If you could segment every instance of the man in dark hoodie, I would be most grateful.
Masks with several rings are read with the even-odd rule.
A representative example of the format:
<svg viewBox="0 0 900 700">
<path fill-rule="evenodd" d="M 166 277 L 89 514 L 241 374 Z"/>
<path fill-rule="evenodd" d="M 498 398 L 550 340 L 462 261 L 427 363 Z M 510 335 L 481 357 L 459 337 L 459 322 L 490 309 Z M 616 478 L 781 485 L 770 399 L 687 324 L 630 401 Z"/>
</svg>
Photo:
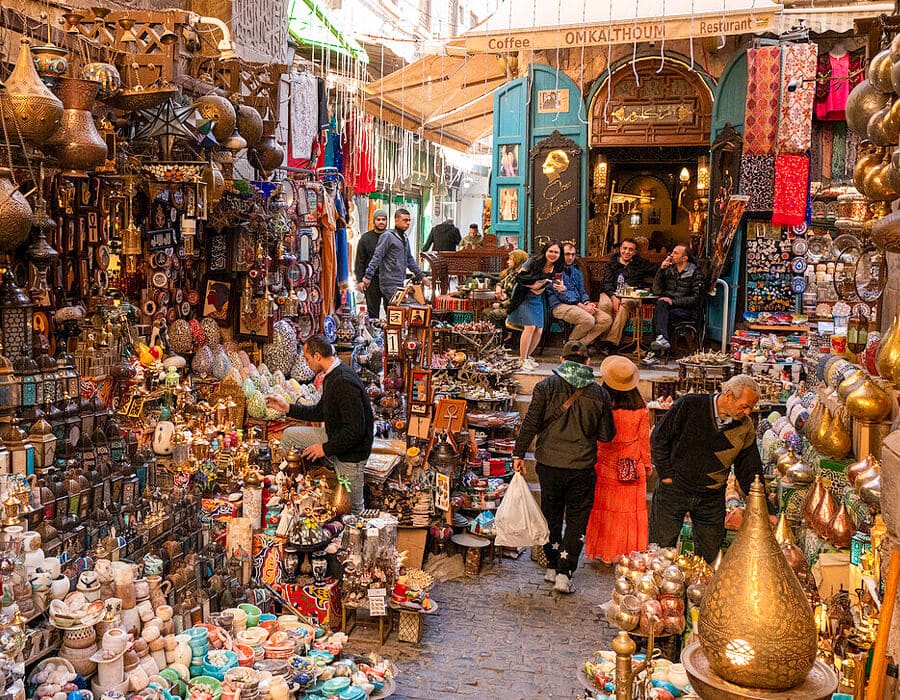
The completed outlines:
<svg viewBox="0 0 900 700">
<path fill-rule="evenodd" d="M 373 228 L 362 235 L 357 246 L 354 270 L 356 280 L 360 281 L 364 278 L 367 267 L 372 258 L 377 247 L 380 236 L 387 230 L 388 216 L 384 209 L 380 208 L 373 213 Z M 381 311 L 382 299 L 379 284 L 378 272 L 372 279 L 372 285 L 366 288 L 364 293 L 367 307 L 367 313 L 370 318 L 379 318 Z"/>
<path fill-rule="evenodd" d="M 612 325 L 598 340 L 609 343 L 612 349 L 618 347 L 621 342 L 624 329 L 631 314 L 639 305 L 639 301 L 629 298 L 623 299 L 617 295 L 622 285 L 638 288 L 646 286 L 652 280 L 657 266 L 639 255 L 636 239 L 626 238 L 620 242 L 618 253 L 611 258 L 606 267 L 600 285 L 601 294 L 597 306 L 602 311 L 606 311 L 613 319 Z"/>
<path fill-rule="evenodd" d="M 436 252 L 451 252 L 456 250 L 461 240 L 461 234 L 459 230 L 451 219 L 447 219 L 432 228 L 422 248 L 422 252 L 427 252 L 433 247 Z"/>
<path fill-rule="evenodd" d="M 563 593 L 572 593 L 575 589 L 572 578 L 580 556 L 594 497 L 597 441 L 608 442 L 614 437 L 615 431 L 609 397 L 605 389 L 595 381 L 586 346 L 578 341 L 569 341 L 564 347 L 560 365 L 552 375 L 535 386 L 529 407 L 516 440 L 514 452 L 514 465 L 517 472 L 525 471 L 524 456 L 536 436 L 535 456 L 541 488 L 541 508 L 549 527 L 549 542 L 543 546 L 547 562 L 546 581 L 554 583 L 554 590 Z"/>
<path fill-rule="evenodd" d="M 670 349 L 669 334 L 671 325 L 676 322 L 696 319 L 701 300 L 703 281 L 702 273 L 694 262 L 690 261 L 687 246 L 677 244 L 666 259 L 662 262 L 653 282 L 653 293 L 659 297 L 654 312 L 653 321 L 656 338 L 651 344 L 651 353 L 642 361 L 646 366 L 659 363 L 658 354 L 664 353 Z"/>
</svg>

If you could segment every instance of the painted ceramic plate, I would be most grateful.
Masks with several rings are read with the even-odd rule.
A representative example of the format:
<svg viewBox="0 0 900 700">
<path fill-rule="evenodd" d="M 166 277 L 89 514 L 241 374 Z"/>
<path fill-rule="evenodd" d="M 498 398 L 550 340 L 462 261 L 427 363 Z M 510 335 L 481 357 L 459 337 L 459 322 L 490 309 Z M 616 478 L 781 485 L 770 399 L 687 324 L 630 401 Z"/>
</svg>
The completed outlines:
<svg viewBox="0 0 900 700">
<path fill-rule="evenodd" d="M 337 324 L 333 316 L 327 314 L 323 321 L 323 333 L 330 343 L 334 343 L 336 339 Z"/>
<path fill-rule="evenodd" d="M 818 262 L 824 258 L 830 253 L 831 243 L 829 236 L 816 236 L 808 239 L 808 246 L 806 256 L 812 262 Z"/>
<path fill-rule="evenodd" d="M 797 238 L 793 243 L 792 247 L 792 251 L 794 255 L 801 256 L 805 255 L 808 248 L 808 244 L 807 240 L 802 238 Z"/>
<path fill-rule="evenodd" d="M 791 268 L 794 273 L 799 275 L 806 271 L 807 267 L 807 262 L 805 258 L 801 257 L 797 257 L 792 260 L 791 264 Z"/>
<path fill-rule="evenodd" d="M 791 288 L 794 293 L 799 294 L 803 293 L 806 289 L 807 285 L 805 278 L 800 276 L 792 278 L 791 283 Z"/>
</svg>

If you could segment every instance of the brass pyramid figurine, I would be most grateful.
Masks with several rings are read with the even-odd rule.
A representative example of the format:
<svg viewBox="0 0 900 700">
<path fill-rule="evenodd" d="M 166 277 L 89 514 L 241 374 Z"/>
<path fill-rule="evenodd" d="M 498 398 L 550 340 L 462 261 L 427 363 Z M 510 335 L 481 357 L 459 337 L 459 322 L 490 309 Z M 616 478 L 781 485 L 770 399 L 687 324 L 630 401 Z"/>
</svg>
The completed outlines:
<svg viewBox="0 0 900 700">
<path fill-rule="evenodd" d="M 769 521 L 764 488 L 757 477 L 751 488 L 741 527 L 733 544 L 729 548 L 702 601 L 699 618 L 700 643 L 713 671 L 725 680 L 740 686 L 780 691 L 791 689 L 804 681 L 814 664 L 817 649 L 814 616 L 797 578 L 782 555 Z"/>
</svg>

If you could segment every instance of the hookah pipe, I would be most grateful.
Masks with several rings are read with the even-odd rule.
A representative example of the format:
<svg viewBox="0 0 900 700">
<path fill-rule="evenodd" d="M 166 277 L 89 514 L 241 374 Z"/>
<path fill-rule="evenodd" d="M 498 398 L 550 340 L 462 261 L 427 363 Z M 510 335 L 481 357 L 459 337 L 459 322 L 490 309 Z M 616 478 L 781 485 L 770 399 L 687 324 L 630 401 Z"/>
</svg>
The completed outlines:
<svg viewBox="0 0 900 700">
<path fill-rule="evenodd" d="M 633 696 L 634 681 L 640 673 L 644 671 L 652 664 L 655 636 L 655 628 L 659 620 L 651 615 L 650 620 L 646 659 L 636 666 L 632 665 L 632 657 L 637 648 L 635 643 L 626 631 L 620 631 L 612 643 L 612 649 L 616 654 L 615 685 L 615 700 L 631 700 Z"/>
</svg>

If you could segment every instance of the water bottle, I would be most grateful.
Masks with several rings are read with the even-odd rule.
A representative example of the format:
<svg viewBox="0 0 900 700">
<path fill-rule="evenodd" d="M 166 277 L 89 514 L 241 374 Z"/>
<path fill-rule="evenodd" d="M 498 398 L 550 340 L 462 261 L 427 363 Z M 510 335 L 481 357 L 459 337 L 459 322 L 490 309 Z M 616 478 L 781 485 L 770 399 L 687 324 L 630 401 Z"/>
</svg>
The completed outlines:
<svg viewBox="0 0 900 700">
<path fill-rule="evenodd" d="M 625 280 L 624 275 L 620 273 L 617 280 L 617 289 L 616 294 L 619 296 L 624 295 L 626 288 Z"/>
</svg>

